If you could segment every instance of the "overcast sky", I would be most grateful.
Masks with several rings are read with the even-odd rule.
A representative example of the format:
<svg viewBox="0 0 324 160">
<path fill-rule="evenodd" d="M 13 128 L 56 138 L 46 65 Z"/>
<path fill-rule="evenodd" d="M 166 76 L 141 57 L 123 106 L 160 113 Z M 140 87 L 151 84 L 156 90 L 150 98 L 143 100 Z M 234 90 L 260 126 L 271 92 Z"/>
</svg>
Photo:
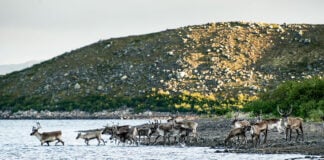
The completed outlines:
<svg viewBox="0 0 324 160">
<path fill-rule="evenodd" d="M 189 25 L 204 24 L 210 22 L 235 21 L 263 22 L 272 23 L 301 23 L 324 24 L 324 0 L 194 0 L 84 0 L 0 0 L 0 64 L 11 64 L 20 63 L 32 60 L 46 60 L 69 51 L 98 41 L 102 39 L 155 32 Z"/>
</svg>

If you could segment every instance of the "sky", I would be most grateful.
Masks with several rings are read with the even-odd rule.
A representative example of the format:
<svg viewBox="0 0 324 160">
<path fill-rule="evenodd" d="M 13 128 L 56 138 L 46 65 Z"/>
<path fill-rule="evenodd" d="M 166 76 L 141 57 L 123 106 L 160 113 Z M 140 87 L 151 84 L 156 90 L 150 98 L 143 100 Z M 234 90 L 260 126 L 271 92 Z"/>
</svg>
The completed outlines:
<svg viewBox="0 0 324 160">
<path fill-rule="evenodd" d="M 197 25 L 212 22 L 244 21 L 248 22 L 285 23 L 297 23 L 324 24 L 324 0 L 0 0 L 0 65 L 5 64 L 15 64 L 22 63 L 33 60 L 46 60 L 70 51 L 101 40 L 112 38 L 151 33 L 191 25 Z"/>
</svg>

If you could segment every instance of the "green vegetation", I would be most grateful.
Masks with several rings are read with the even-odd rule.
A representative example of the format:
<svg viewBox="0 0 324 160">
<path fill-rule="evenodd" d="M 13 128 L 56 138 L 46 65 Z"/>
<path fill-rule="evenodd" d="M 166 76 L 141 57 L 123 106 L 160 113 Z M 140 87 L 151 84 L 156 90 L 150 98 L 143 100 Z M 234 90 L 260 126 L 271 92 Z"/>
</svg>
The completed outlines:
<svg viewBox="0 0 324 160">
<path fill-rule="evenodd" d="M 174 111 L 187 112 L 211 115 L 213 114 L 222 115 L 235 108 L 235 109 L 242 108 L 243 104 L 256 98 L 241 94 L 236 98 L 230 98 L 228 99 L 220 96 L 210 95 L 204 95 L 198 92 L 192 93 L 185 91 L 178 95 L 171 95 L 168 91 L 164 91 L 161 89 L 157 89 L 153 88 L 150 94 L 134 97 L 110 97 L 106 95 L 94 95 L 83 97 L 70 97 L 56 102 L 39 96 L 13 98 L 15 97 L 5 96 L 1 97 L 0 104 L 1 110 L 10 110 L 14 112 L 20 110 L 26 110 L 33 109 L 38 111 L 42 110 L 57 111 L 64 111 L 81 110 L 89 112 L 93 112 L 105 110 L 114 110 L 124 106 L 133 108 L 135 112 L 140 112 L 148 110 L 157 111 L 176 112 Z"/>
<path fill-rule="evenodd" d="M 110 97 L 106 95 L 94 95 L 83 97 L 73 97 L 55 102 L 40 96 L 23 97 L 15 98 L 8 96 L 1 96 L 0 102 L 1 110 L 9 110 L 13 111 L 34 109 L 35 110 L 64 111 L 81 110 L 89 112 L 93 112 L 105 110 L 114 110 L 124 106 L 133 108 L 135 112 L 140 112 L 148 110 L 155 111 L 162 111 L 173 112 L 177 111 L 182 112 L 187 112 L 210 115 L 225 115 L 230 117 L 233 110 L 237 110 L 240 109 L 246 112 L 251 112 L 257 115 L 262 109 L 262 113 L 266 114 L 270 114 L 278 116 L 277 107 L 278 106 L 282 109 L 287 110 L 293 107 L 292 115 L 302 117 L 314 121 L 319 121 L 324 115 L 324 80 L 319 78 L 313 78 L 302 81 L 288 81 L 281 84 L 274 89 L 262 94 L 259 99 L 257 97 L 240 94 L 235 98 L 226 98 L 221 96 L 211 95 L 204 95 L 198 92 L 192 93 L 188 91 L 184 91 L 180 94 L 176 95 L 171 95 L 168 91 L 164 91 L 161 89 L 152 88 L 151 93 L 142 96 L 132 97 Z"/>
<path fill-rule="evenodd" d="M 291 81 L 285 82 L 281 84 L 275 89 L 261 95 L 259 99 L 255 101 L 245 104 L 244 111 L 252 112 L 256 114 L 262 110 L 262 113 L 270 113 L 278 116 L 277 109 L 278 105 L 281 109 L 288 110 L 292 107 L 292 115 L 297 116 L 311 120 L 315 121 L 319 121 L 324 115 L 324 80 L 320 78 L 314 78 L 301 81 Z"/>
</svg>

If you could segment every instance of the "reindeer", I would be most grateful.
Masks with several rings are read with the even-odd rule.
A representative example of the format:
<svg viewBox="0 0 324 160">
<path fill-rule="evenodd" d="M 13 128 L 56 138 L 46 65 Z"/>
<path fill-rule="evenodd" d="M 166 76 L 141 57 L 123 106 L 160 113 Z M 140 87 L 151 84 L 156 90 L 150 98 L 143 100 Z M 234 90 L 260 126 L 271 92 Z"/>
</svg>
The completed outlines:
<svg viewBox="0 0 324 160">
<path fill-rule="evenodd" d="M 233 128 L 250 128 L 250 124 L 251 125 L 249 121 L 245 120 L 239 120 L 238 118 L 239 114 L 237 111 L 234 116 L 234 119 L 231 124 L 232 124 Z M 239 141 L 239 136 L 237 136 L 237 140 Z"/>
<path fill-rule="evenodd" d="M 58 141 L 54 144 L 56 145 L 60 142 L 61 142 L 63 146 L 64 144 L 64 143 L 61 138 L 62 134 L 62 132 L 60 131 L 47 132 L 39 133 L 38 131 L 41 127 L 39 122 L 37 122 L 37 127 L 33 126 L 32 131 L 33 132 L 29 135 L 34 136 L 32 135 L 36 136 L 40 141 L 42 146 L 45 142 L 49 147 L 49 142 L 52 142 L 56 140 Z"/>
<path fill-rule="evenodd" d="M 180 127 L 182 130 L 182 132 L 190 132 L 191 133 L 186 133 L 184 134 L 187 135 L 188 135 L 187 138 L 188 136 L 189 138 L 189 134 L 192 133 L 192 134 L 196 141 L 198 141 L 198 135 L 197 131 L 198 123 L 196 122 L 182 119 L 174 118 L 174 117 L 168 120 L 169 123 L 173 123 L 175 127 L 176 126 L 180 126 Z M 183 135 L 182 135 L 183 138 L 185 136 Z"/>
<path fill-rule="evenodd" d="M 113 140 L 111 139 L 115 138 L 120 140 L 120 142 L 126 143 L 126 140 L 130 141 L 130 143 L 136 143 L 134 144 L 138 145 L 137 139 L 138 131 L 136 127 L 132 127 L 128 125 L 124 125 L 126 126 L 113 126 L 112 129 L 112 133 L 110 139 Z"/>
<path fill-rule="evenodd" d="M 148 139 L 148 144 L 150 143 L 150 139 L 151 131 L 150 127 L 147 125 L 140 125 L 142 126 L 137 126 L 139 139 L 139 143 L 141 140 L 141 136 L 146 136 Z"/>
<path fill-rule="evenodd" d="M 238 119 L 239 113 L 236 113 L 234 116 L 234 121 L 233 119 L 232 124 L 233 128 L 242 128 L 249 127 L 250 126 L 250 122 L 246 120 L 240 120 Z"/>
<path fill-rule="evenodd" d="M 157 130 L 158 135 L 155 139 L 154 144 L 156 144 L 158 138 L 162 136 L 163 138 L 163 142 L 165 146 L 166 139 L 169 135 L 169 134 L 173 128 L 173 124 L 171 123 L 164 123 L 162 124 L 161 124 L 158 126 L 156 132 Z"/>
<path fill-rule="evenodd" d="M 262 119 L 262 110 L 261 110 L 259 115 L 257 117 L 257 122 L 259 122 L 263 121 L 267 123 L 268 125 L 268 130 L 273 130 L 275 127 L 279 133 L 283 133 L 284 131 L 284 129 L 282 127 L 282 119 L 275 118 L 267 119 Z"/>
<path fill-rule="evenodd" d="M 151 136 L 158 131 L 157 130 L 159 124 L 158 120 L 154 120 L 154 124 L 153 121 L 151 124 L 150 122 L 147 124 L 142 125 L 138 126 L 137 125 L 139 140 L 141 140 L 141 136 L 146 136 L 148 140 L 148 144 L 150 144 Z"/>
<path fill-rule="evenodd" d="M 289 141 L 291 141 L 291 134 L 293 129 L 295 129 L 297 134 L 296 138 L 296 142 L 299 136 L 302 135 L 302 139 L 304 142 L 304 136 L 302 124 L 303 123 L 303 119 L 298 117 L 289 117 L 292 111 L 292 107 L 291 106 L 289 112 L 283 112 L 277 105 L 277 110 L 280 115 L 282 116 L 281 121 L 283 122 L 284 126 L 286 129 L 286 142 L 288 139 L 288 133 L 290 134 L 290 138 Z M 301 133 L 301 135 L 299 132 L 300 129 Z"/>
<path fill-rule="evenodd" d="M 244 138 L 245 144 L 247 144 L 246 132 L 249 128 L 250 127 L 242 127 L 240 128 L 233 128 L 229 133 L 227 137 L 224 142 L 225 147 L 227 143 L 227 142 L 234 137 L 238 137 L 240 136 Z M 239 142 L 239 146 L 241 143 L 242 142 Z"/>
<path fill-rule="evenodd" d="M 179 142 L 178 140 L 179 144 L 181 139 L 185 140 L 185 137 L 188 137 L 190 133 L 193 133 L 193 129 L 190 128 L 181 123 L 178 124 L 171 121 L 170 121 L 166 123 L 164 123 L 159 125 L 156 130 L 158 134 L 158 135 L 155 139 L 154 143 L 156 143 L 159 137 L 163 136 L 163 143 L 165 146 L 166 142 L 166 138 L 168 138 L 168 142 L 170 145 L 170 137 L 174 137 L 174 142 L 176 142 L 176 139 L 178 135 L 179 137 Z"/>
<path fill-rule="evenodd" d="M 267 135 L 268 127 L 268 123 L 264 121 L 260 121 L 262 122 L 258 122 L 251 125 L 251 129 L 250 131 L 252 139 L 252 144 L 254 139 L 255 139 L 255 143 L 254 146 L 256 146 L 259 142 L 259 144 L 261 143 L 260 138 L 261 133 L 264 133 L 264 143 L 266 143 Z"/>
<path fill-rule="evenodd" d="M 85 134 L 81 134 L 81 132 L 79 132 L 76 138 L 77 139 L 79 139 L 80 138 L 85 140 L 86 145 L 89 145 L 89 141 L 93 139 L 97 139 L 98 143 L 98 147 L 100 145 L 100 141 L 102 141 L 105 146 L 105 141 L 103 140 L 101 136 L 102 136 L 102 130 L 99 130 L 97 131 L 86 132 Z"/>
</svg>

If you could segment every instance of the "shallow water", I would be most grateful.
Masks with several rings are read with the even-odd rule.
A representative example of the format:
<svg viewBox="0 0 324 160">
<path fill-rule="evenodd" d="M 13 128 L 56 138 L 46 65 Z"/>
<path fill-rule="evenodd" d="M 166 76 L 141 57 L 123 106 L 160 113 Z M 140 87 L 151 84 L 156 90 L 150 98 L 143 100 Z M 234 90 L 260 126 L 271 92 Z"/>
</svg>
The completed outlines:
<svg viewBox="0 0 324 160">
<path fill-rule="evenodd" d="M 193 160 L 197 159 L 201 160 L 218 159 L 230 159 L 234 160 L 255 159 L 284 159 L 299 158 L 303 159 L 304 155 L 294 154 L 247 154 L 225 153 L 215 153 L 215 149 L 211 149 L 206 147 L 160 146 L 146 146 L 118 145 L 109 141 L 109 136 L 105 135 L 103 137 L 108 143 L 105 145 L 97 146 L 97 140 L 90 141 L 90 146 L 86 146 L 83 140 L 76 140 L 77 130 L 83 130 L 101 128 L 108 123 L 112 126 L 112 123 L 121 125 L 125 124 L 136 125 L 148 122 L 147 120 L 38 120 L 42 126 L 40 132 L 46 131 L 63 130 L 62 138 L 65 143 L 65 146 L 54 146 L 55 143 L 51 143 L 50 146 L 41 146 L 39 141 L 35 136 L 30 136 L 31 130 L 33 125 L 36 125 L 36 120 L 0 120 L 0 159 L 82 159 L 135 159 L 148 159 L 152 160 L 157 159 L 170 159 Z"/>
</svg>

